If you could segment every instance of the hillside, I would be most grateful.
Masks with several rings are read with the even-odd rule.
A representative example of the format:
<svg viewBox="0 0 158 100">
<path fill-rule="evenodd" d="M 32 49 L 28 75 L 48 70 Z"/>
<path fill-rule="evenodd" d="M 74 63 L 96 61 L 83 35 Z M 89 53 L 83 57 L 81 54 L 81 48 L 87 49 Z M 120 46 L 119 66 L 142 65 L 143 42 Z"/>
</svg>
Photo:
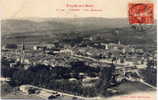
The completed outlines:
<svg viewBox="0 0 158 100">
<path fill-rule="evenodd" d="M 47 30 L 56 31 L 86 31 L 99 29 L 106 28 L 120 27 L 124 27 L 128 25 L 128 23 L 127 19 L 114 19 L 96 18 L 76 18 L 72 19 L 68 18 L 64 19 L 66 18 L 61 19 L 61 18 L 54 18 L 50 19 L 38 19 L 40 21 L 37 21 L 37 19 L 25 19 L 20 20 L 16 19 L 12 20 L 2 20 L 2 33 L 7 34 L 23 32 L 31 32 Z"/>
<path fill-rule="evenodd" d="M 2 42 L 7 39 L 7 41 L 13 40 L 20 41 L 24 39 L 28 40 L 29 41 L 37 41 L 42 39 L 43 41 L 48 40 L 59 38 L 62 38 L 66 36 L 71 37 L 75 37 L 79 35 L 82 35 L 82 37 L 89 36 L 87 37 L 91 36 L 95 38 L 98 37 L 104 40 L 108 39 L 113 40 L 117 36 L 113 35 L 114 29 L 118 28 L 120 31 L 120 39 L 125 42 L 135 41 L 139 41 L 143 43 L 146 42 L 155 42 L 156 40 L 156 26 L 154 25 L 152 29 L 146 32 L 136 32 L 131 29 L 129 24 L 128 23 L 128 19 L 116 19 L 96 18 L 73 18 L 75 19 L 67 18 L 47 18 L 43 19 L 37 18 L 30 18 L 28 19 L 14 19 L 2 20 Z"/>
</svg>

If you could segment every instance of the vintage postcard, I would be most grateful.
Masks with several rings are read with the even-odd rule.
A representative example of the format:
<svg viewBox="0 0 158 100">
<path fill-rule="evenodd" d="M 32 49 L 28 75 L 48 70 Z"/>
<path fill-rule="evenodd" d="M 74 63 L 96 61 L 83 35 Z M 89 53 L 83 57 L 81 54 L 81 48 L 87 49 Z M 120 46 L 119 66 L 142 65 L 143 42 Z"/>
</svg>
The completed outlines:
<svg viewBox="0 0 158 100">
<path fill-rule="evenodd" d="M 156 100 L 157 80 L 157 7 L 156 0 L 0 0 L 1 35 L 1 60 L 0 93 L 1 93 L 0 97 L 2 100 L 19 99 L 39 99 L 46 100 L 44 99 L 57 100 Z"/>
</svg>

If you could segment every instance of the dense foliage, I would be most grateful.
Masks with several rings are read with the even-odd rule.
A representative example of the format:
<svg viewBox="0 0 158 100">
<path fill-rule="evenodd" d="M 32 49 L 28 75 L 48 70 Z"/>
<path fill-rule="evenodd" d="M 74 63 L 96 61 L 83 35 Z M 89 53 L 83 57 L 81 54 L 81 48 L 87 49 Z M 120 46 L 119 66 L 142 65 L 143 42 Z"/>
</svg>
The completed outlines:
<svg viewBox="0 0 158 100">
<path fill-rule="evenodd" d="M 3 62 L 2 65 L 2 75 L 5 77 L 10 77 L 11 79 L 10 84 L 13 86 L 18 86 L 24 84 L 29 84 L 45 88 L 52 89 L 64 92 L 71 93 L 76 95 L 91 96 L 95 96 L 97 95 L 96 91 L 96 87 L 83 87 L 81 81 L 82 77 L 78 74 L 82 72 L 88 76 L 96 76 L 100 69 L 98 68 L 94 68 L 84 65 L 84 63 L 82 62 L 75 62 L 71 63 L 72 67 L 64 67 L 58 66 L 54 67 L 42 65 L 30 66 L 27 70 L 23 69 L 23 65 L 18 66 L 13 68 L 9 67 L 9 65 L 8 64 Z M 74 81 L 70 81 L 69 79 L 71 78 L 76 78 L 76 80 Z"/>
</svg>

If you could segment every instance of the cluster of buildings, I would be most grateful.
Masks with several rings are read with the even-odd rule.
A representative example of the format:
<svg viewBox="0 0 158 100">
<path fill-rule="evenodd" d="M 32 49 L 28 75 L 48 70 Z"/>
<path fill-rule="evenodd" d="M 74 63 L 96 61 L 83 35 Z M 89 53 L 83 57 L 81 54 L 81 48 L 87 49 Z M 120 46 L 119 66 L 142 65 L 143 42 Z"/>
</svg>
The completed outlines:
<svg viewBox="0 0 158 100">
<path fill-rule="evenodd" d="M 125 68 L 130 71 L 132 71 L 131 68 L 133 68 L 137 73 L 137 69 L 144 69 L 148 67 L 155 69 L 157 68 L 157 61 L 156 56 L 157 58 L 156 48 L 148 47 L 148 49 L 145 49 L 141 47 L 137 47 L 136 45 L 127 45 L 111 43 L 99 43 L 95 42 L 88 45 L 76 44 L 75 46 L 71 46 L 71 44 L 65 44 L 61 47 L 54 44 L 33 45 L 32 47 L 27 48 L 25 44 L 23 43 L 20 45 L 12 44 L 6 45 L 2 47 L 2 60 L 5 60 L 9 62 L 10 63 L 8 63 L 10 67 L 19 67 L 20 65 L 24 65 L 23 66 L 26 71 L 29 67 L 39 65 L 39 64 L 51 67 L 56 67 L 60 66 L 65 67 L 71 67 L 71 62 L 82 61 L 84 61 L 86 65 L 90 66 L 91 67 L 109 67 L 108 64 L 115 64 L 118 69 L 120 66 L 120 72 L 118 73 L 123 73 Z M 20 90 L 28 94 L 34 94 L 38 95 L 42 97 L 51 98 L 55 98 L 59 96 L 61 96 L 61 94 L 32 86 L 30 85 L 22 85 L 21 87 L 20 85 Z M 92 77 L 85 74 L 86 73 L 79 72 L 79 76 L 82 77 L 81 80 L 83 86 L 86 87 L 91 87 L 95 86 L 96 81 L 100 78 L 97 76 Z M 78 79 L 74 77 L 70 77 L 68 81 L 78 81 Z M 123 77 L 124 76 L 119 76 L 117 81 L 121 81 Z M 83 40 L 82 43 L 84 42 Z M 128 79 L 131 80 L 133 79 Z"/>
<path fill-rule="evenodd" d="M 20 64 L 22 64 L 25 70 L 26 68 L 26 71 L 29 67 L 38 65 L 39 64 L 46 65 L 44 66 L 56 67 L 60 66 L 65 67 L 71 67 L 70 63 L 73 62 L 80 61 L 80 60 L 85 62 L 88 66 L 95 67 L 101 66 L 105 67 L 112 63 L 116 65 L 117 67 L 121 66 L 122 67 L 131 67 L 135 68 L 144 69 L 148 67 L 155 69 L 157 68 L 156 66 L 157 62 L 156 57 L 156 50 L 147 51 L 141 48 L 137 48 L 136 46 L 110 43 L 94 43 L 90 45 L 84 46 L 74 46 L 72 47 L 71 45 L 65 44 L 66 46 L 60 48 L 55 46 L 54 44 L 36 45 L 34 45 L 30 48 L 26 48 L 26 47 L 23 42 L 22 45 L 18 46 L 13 45 L 13 46 L 10 45 L 2 48 L 2 58 L 10 62 L 9 63 L 10 67 L 19 67 Z M 86 86 L 93 86 L 96 80 L 98 80 L 98 77 L 93 77 L 85 76 L 82 80 L 83 85 Z M 77 80 L 74 78 L 70 78 L 70 82 L 71 81 Z M 99 46 L 101 48 L 96 48 Z"/>
<path fill-rule="evenodd" d="M 9 60 L 13 60 L 15 61 L 10 64 L 12 68 L 16 64 L 20 63 L 25 65 L 27 70 L 28 66 L 40 64 L 48 65 L 53 67 L 58 66 L 69 66 L 69 63 L 76 60 L 77 59 L 73 57 L 76 56 L 83 56 L 82 60 L 84 60 L 84 57 L 87 57 L 95 59 L 99 61 L 100 62 L 110 63 L 114 63 L 120 65 L 137 66 L 142 67 L 144 68 L 148 66 L 149 62 L 151 62 L 150 65 L 150 67 L 156 68 L 156 50 L 154 51 L 145 51 L 145 50 L 141 48 L 137 48 L 136 46 L 124 45 L 120 44 L 108 43 L 94 43 L 90 45 L 84 46 L 73 46 L 66 44 L 62 44 L 65 45 L 66 45 L 66 47 L 60 48 L 53 44 L 35 45 L 30 49 L 25 47 L 24 43 L 21 44 L 23 45 L 18 46 L 14 44 L 10 44 L 2 47 L 2 57 L 3 57 Z M 101 47 L 102 48 L 97 48 L 97 46 Z"/>
</svg>

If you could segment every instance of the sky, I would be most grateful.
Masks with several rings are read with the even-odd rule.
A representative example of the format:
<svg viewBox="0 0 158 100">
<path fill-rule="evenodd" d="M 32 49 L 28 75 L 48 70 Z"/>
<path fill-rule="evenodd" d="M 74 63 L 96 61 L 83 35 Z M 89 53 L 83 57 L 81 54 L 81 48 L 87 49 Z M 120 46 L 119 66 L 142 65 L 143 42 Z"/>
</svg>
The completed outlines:
<svg viewBox="0 0 158 100">
<path fill-rule="evenodd" d="M 68 17 L 72 18 L 77 17 L 75 18 L 82 17 L 98 17 L 115 18 L 119 18 L 128 17 L 128 3 L 132 1 L 130 0 L 0 0 L 0 15 L 1 19 L 23 18 L 34 18 L 38 17 L 42 18 L 59 17 Z M 70 11 L 71 7 L 66 7 L 66 4 L 72 4 L 70 5 L 77 4 L 85 5 L 86 4 L 92 5 L 95 7 L 83 7 L 79 9 L 82 11 Z M 85 11 L 85 9 L 92 10 L 90 9 L 96 10 L 100 10 L 98 11 Z M 63 9 L 64 9 L 64 11 L 60 10 Z"/>
</svg>

